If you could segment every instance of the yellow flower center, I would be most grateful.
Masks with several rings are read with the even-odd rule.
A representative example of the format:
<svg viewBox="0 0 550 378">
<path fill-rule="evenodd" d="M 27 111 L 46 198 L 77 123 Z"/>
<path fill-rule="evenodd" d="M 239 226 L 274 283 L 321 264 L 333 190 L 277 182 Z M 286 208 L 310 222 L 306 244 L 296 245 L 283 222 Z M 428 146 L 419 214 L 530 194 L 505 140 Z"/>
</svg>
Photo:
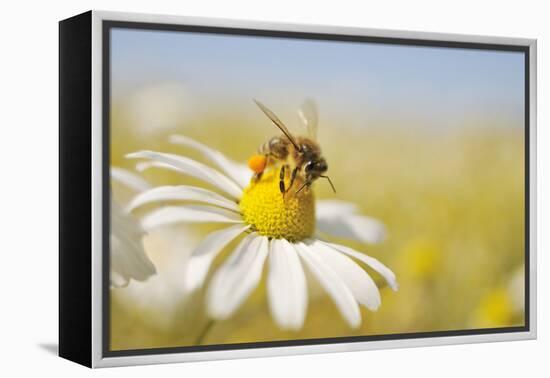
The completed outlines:
<svg viewBox="0 0 550 378">
<path fill-rule="evenodd" d="M 307 188 L 296 194 L 297 189 L 303 184 L 303 180 L 297 177 L 289 191 L 283 197 L 279 187 L 279 170 L 264 171 L 260 180 L 252 180 L 249 186 L 245 189 L 240 202 L 240 208 L 245 221 L 252 226 L 252 229 L 262 235 L 273 238 L 283 238 L 295 242 L 312 236 L 315 228 L 315 205 L 313 191 Z M 288 176 L 285 180 L 285 188 L 290 185 Z"/>
</svg>

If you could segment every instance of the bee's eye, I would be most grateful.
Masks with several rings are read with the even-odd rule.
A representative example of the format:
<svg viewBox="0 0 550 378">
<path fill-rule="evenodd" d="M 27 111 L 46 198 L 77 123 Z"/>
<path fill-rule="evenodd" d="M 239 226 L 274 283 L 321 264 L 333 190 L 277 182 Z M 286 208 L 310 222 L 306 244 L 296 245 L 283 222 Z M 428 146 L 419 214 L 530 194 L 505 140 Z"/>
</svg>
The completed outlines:
<svg viewBox="0 0 550 378">
<path fill-rule="evenodd" d="M 305 166 L 305 171 L 308 172 L 313 168 L 313 162 L 307 162 Z"/>
</svg>

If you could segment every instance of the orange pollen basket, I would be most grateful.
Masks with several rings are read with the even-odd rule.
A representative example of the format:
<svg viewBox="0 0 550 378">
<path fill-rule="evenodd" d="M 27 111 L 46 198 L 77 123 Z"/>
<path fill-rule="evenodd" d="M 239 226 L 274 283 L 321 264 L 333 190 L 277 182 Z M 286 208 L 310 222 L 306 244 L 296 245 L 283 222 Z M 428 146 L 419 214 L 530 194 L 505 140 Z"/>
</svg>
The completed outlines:
<svg viewBox="0 0 550 378">
<path fill-rule="evenodd" d="M 256 173 L 260 173 L 264 171 L 265 167 L 266 167 L 267 159 L 264 155 L 254 155 L 249 158 L 248 163 L 249 168 Z"/>
</svg>

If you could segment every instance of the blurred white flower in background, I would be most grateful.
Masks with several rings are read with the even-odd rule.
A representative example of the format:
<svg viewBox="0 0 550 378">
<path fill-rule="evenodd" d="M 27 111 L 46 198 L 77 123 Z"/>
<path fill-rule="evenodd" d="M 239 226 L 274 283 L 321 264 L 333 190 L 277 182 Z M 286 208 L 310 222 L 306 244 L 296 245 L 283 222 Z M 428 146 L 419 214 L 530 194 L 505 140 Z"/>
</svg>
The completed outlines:
<svg viewBox="0 0 550 378">
<path fill-rule="evenodd" d="M 112 285 L 118 288 L 113 293 L 120 302 L 134 309 L 148 313 L 147 322 L 161 328 L 170 328 L 177 315 L 177 308 L 185 303 L 188 292 L 185 288 L 184 281 L 184 273 L 193 246 L 196 242 L 196 236 L 184 227 L 154 230 L 146 233 L 135 233 L 131 235 L 127 230 L 131 223 L 136 230 L 142 230 L 139 219 L 127 211 L 128 202 L 133 196 L 151 188 L 150 184 L 136 174 L 127 170 L 116 167 L 111 167 L 111 177 L 114 183 L 123 184 L 114 188 L 113 197 L 118 197 L 117 201 L 113 200 L 111 219 L 113 230 L 111 242 L 111 281 L 116 283 L 120 281 L 119 277 L 129 276 L 134 279 L 130 284 L 127 280 L 121 281 L 122 285 Z M 120 238 L 135 247 L 140 246 L 141 250 L 118 248 Z M 138 279 L 147 266 L 149 275 L 142 280 Z M 116 236 L 113 244 L 113 235 Z"/>
<path fill-rule="evenodd" d="M 524 321 L 523 317 L 525 312 L 525 267 L 522 265 L 512 271 L 507 281 L 502 284 L 487 289 L 485 293 L 481 296 L 480 300 L 471 317 L 470 323 L 473 327 L 484 328 L 489 328 L 513 325 L 519 325 Z"/>
<path fill-rule="evenodd" d="M 508 284 L 508 291 L 510 295 L 511 299 L 512 306 L 514 313 L 519 314 L 523 314 L 525 309 L 525 266 L 521 265 L 520 267 L 516 268 Z"/>
<path fill-rule="evenodd" d="M 183 120 L 187 119 L 192 109 L 189 98 L 183 85 L 175 83 L 161 83 L 142 87 L 134 91 L 123 100 L 122 107 L 128 120 L 130 125 L 139 129 L 140 133 L 134 133 L 148 138 L 151 134 L 173 129 L 179 125 Z"/>
<path fill-rule="evenodd" d="M 157 274 L 144 282 L 133 282 L 126 287 L 117 291 L 117 298 L 134 310 L 141 311 L 147 314 L 147 322 L 163 329 L 171 329 L 178 316 L 178 309 L 185 308 L 190 293 L 185 287 L 184 279 L 186 269 L 193 247 L 197 242 L 196 234 L 185 227 L 175 227 L 150 231 L 144 239 L 145 247 L 156 267 Z"/>
<path fill-rule="evenodd" d="M 110 263 L 111 267 L 110 278 L 111 285 L 115 287 L 123 287 L 128 285 L 131 280 L 144 281 L 156 273 L 155 267 L 145 252 L 143 244 L 143 237 L 145 234 L 138 220 L 119 205 L 115 199 L 111 196 L 111 208 Z M 111 170 L 111 179 L 139 192 L 148 189 L 149 185 L 136 175 L 119 168 L 113 167 Z"/>
<path fill-rule="evenodd" d="M 385 230 L 381 223 L 371 218 L 360 216 L 354 204 L 338 201 L 314 201 L 312 190 L 304 190 L 298 194 L 290 193 L 283 198 L 279 190 L 279 171 L 275 169 L 264 173 L 260 181 L 250 180 L 251 174 L 247 167 L 229 159 L 219 152 L 186 137 L 174 136 L 170 141 L 199 152 L 220 171 L 197 161 L 178 155 L 149 151 L 139 151 L 126 157 L 145 160 L 137 165 L 139 171 L 154 167 L 172 170 L 201 180 L 220 191 L 222 195 L 207 189 L 186 185 L 157 187 L 141 193 L 132 200 L 127 209 L 133 210 L 144 205 L 169 201 L 185 201 L 201 204 L 191 204 L 163 206 L 146 214 L 142 219 L 143 225 L 147 231 L 183 223 L 231 224 L 206 236 L 193 251 L 183 277 L 186 289 L 192 291 L 203 286 L 215 258 L 234 240 L 241 239 L 230 255 L 214 273 L 209 285 L 206 298 L 208 314 L 214 319 L 224 320 L 231 316 L 248 297 L 261 280 L 264 265 L 268 260 L 267 286 L 269 307 L 274 321 L 283 329 L 299 330 L 303 325 L 307 311 L 308 295 L 304 266 L 319 283 L 335 303 L 342 316 L 351 328 L 358 328 L 361 323 L 360 304 L 373 311 L 381 305 L 379 289 L 374 281 L 358 262 L 370 267 L 381 275 L 394 291 L 398 286 L 394 273 L 379 261 L 346 246 L 327 242 L 317 237 L 315 233 L 320 231 L 327 235 L 377 243 L 384 238 Z M 297 188 L 301 183 L 302 178 L 297 178 Z"/>
<path fill-rule="evenodd" d="M 355 204 L 338 200 L 324 200 L 319 202 L 316 209 L 317 227 L 319 233 L 325 234 L 341 238 L 356 240 L 366 243 L 374 244 L 382 242 L 385 239 L 386 233 L 384 225 L 379 221 L 373 218 L 359 214 L 359 210 Z"/>
</svg>

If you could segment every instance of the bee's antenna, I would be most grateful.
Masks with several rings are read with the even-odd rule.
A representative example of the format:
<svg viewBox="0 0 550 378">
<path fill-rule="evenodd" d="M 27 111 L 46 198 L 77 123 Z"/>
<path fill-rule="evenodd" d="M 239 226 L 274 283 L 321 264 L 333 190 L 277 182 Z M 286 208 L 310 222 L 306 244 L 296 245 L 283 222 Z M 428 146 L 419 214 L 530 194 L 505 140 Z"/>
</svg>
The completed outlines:
<svg viewBox="0 0 550 378">
<path fill-rule="evenodd" d="M 318 177 L 326 178 L 328 181 L 334 192 L 335 194 L 336 192 L 335 188 L 329 176 L 321 175 Z"/>
</svg>

